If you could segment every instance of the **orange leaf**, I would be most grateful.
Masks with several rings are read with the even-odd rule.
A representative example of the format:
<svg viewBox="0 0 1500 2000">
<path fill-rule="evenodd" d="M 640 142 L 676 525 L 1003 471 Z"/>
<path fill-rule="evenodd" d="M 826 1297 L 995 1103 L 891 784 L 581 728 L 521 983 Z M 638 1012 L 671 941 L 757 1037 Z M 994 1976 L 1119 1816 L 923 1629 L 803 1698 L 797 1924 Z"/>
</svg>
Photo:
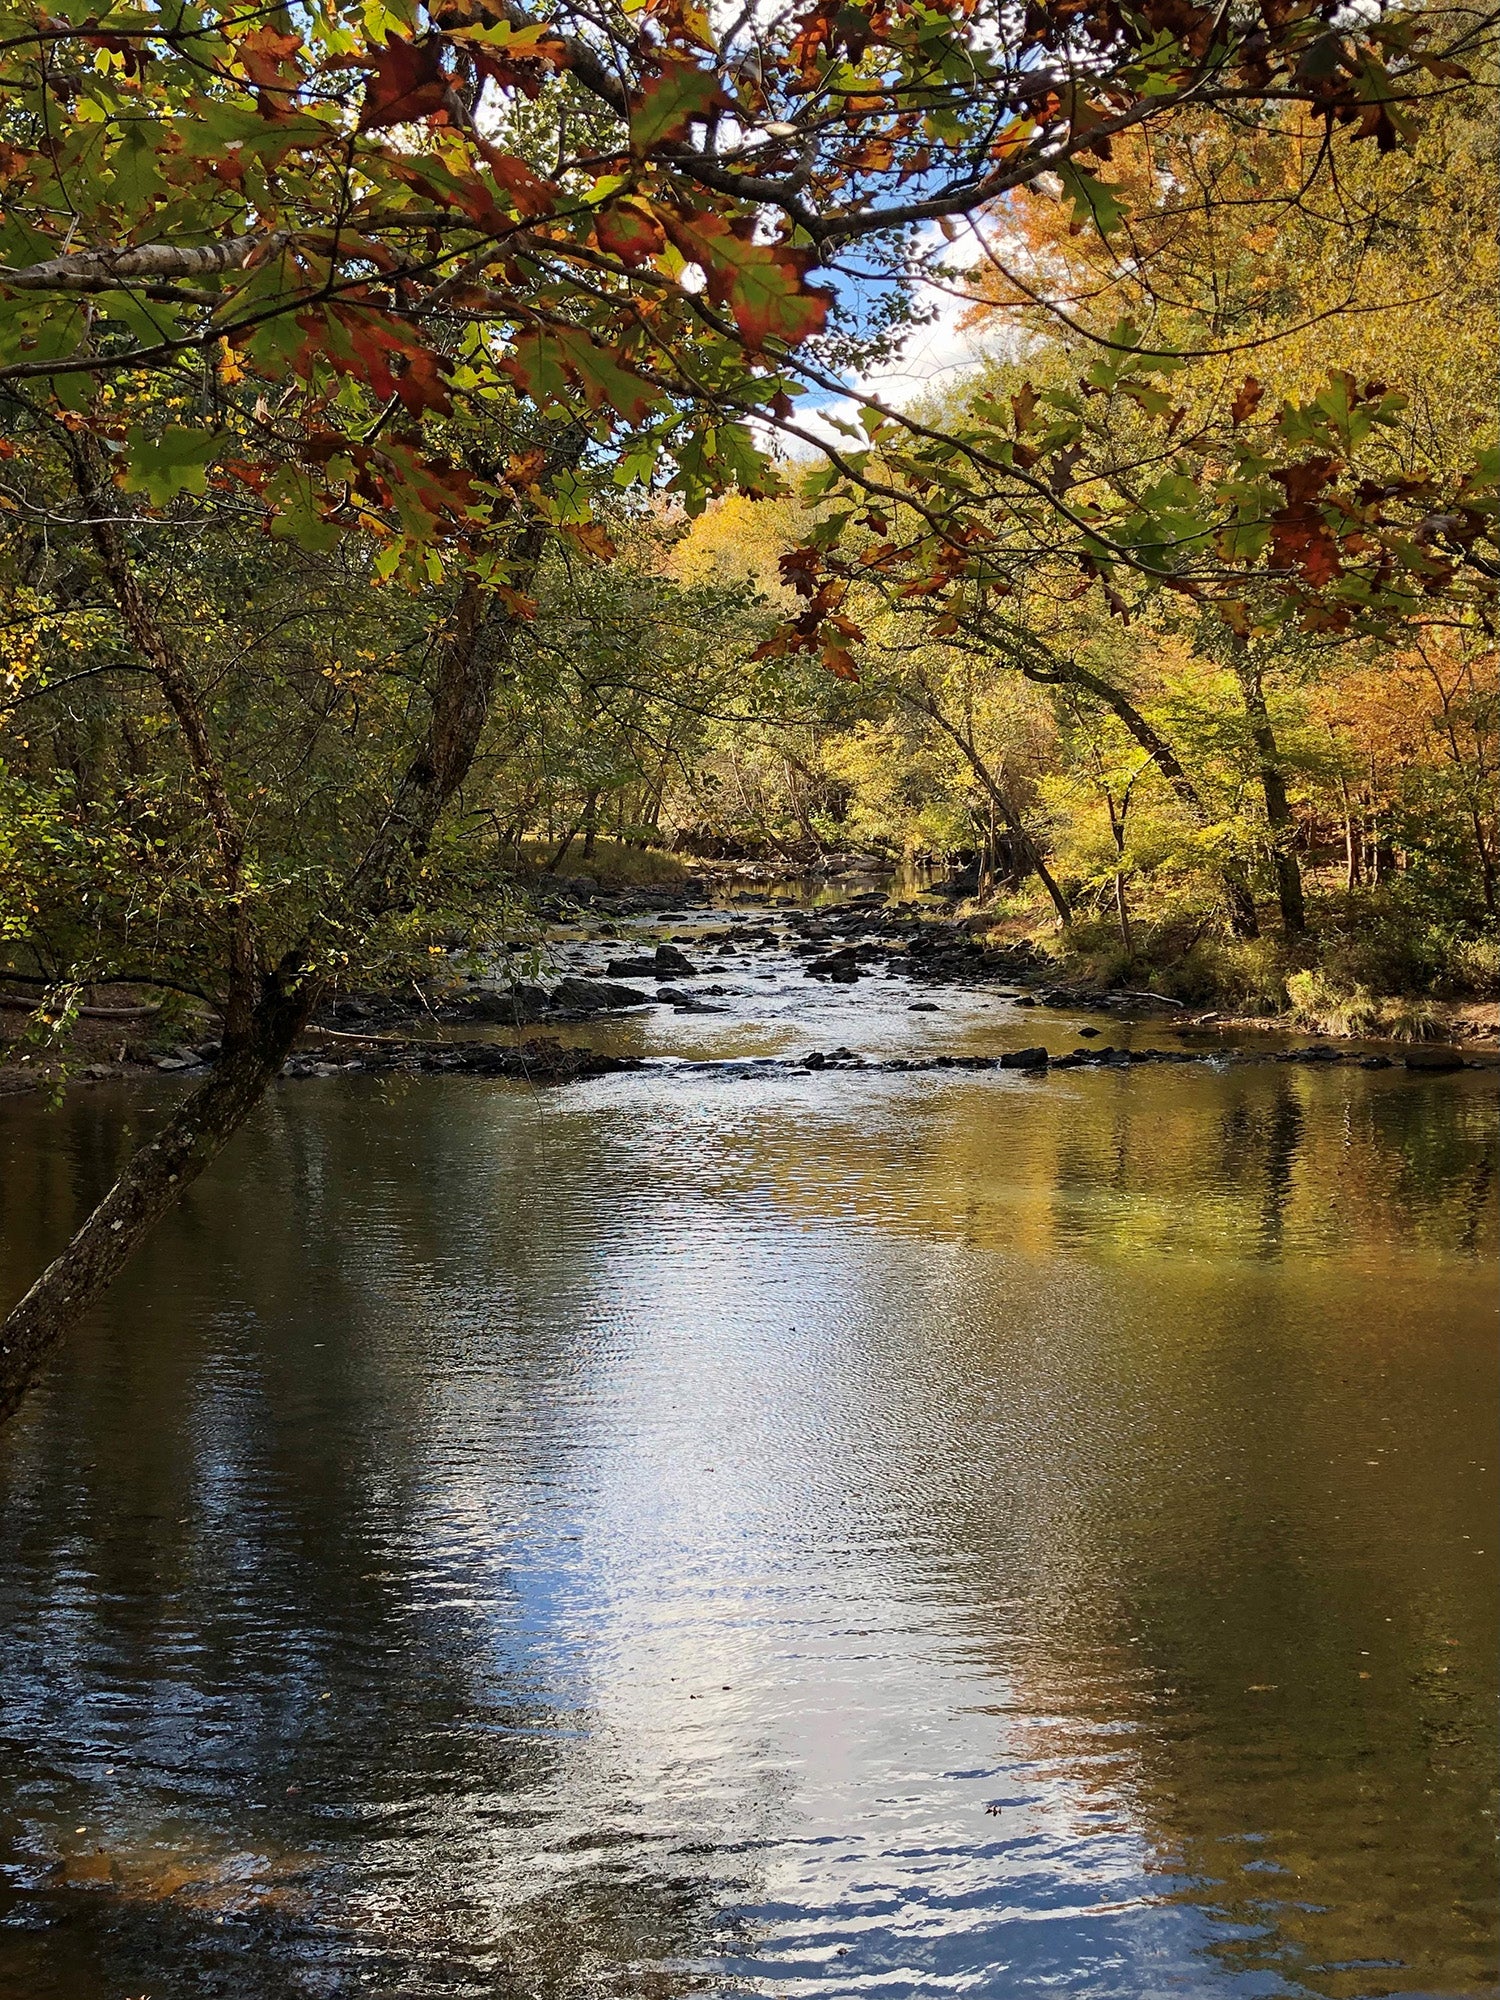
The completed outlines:
<svg viewBox="0 0 1500 2000">
<path fill-rule="evenodd" d="M 251 81 L 260 89 L 294 87 L 301 78 L 301 68 L 290 59 L 302 48 L 301 37 L 295 33 L 280 33 L 268 25 L 258 28 L 240 41 L 237 50 L 240 61 Z"/>
<path fill-rule="evenodd" d="M 564 531 L 579 547 L 603 562 L 613 561 L 618 554 L 618 548 L 604 530 L 593 522 L 568 525 Z"/>
<path fill-rule="evenodd" d="M 1232 402 L 1230 408 L 1231 422 L 1237 426 L 1245 421 L 1254 412 L 1264 396 L 1264 386 L 1252 375 L 1248 375 Z"/>
<path fill-rule="evenodd" d="M 510 196 L 518 214 L 524 217 L 535 218 L 552 213 L 554 206 L 554 191 L 551 185 L 537 176 L 524 160 L 513 154 L 496 149 L 480 138 L 477 143 L 496 180 Z"/>
</svg>

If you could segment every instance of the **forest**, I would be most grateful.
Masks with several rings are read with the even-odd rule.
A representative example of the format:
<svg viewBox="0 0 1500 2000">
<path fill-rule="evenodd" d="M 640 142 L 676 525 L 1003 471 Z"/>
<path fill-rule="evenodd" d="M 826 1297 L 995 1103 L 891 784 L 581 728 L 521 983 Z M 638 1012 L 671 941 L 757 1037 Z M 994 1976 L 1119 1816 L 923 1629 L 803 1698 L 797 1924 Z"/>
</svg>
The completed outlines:
<svg viewBox="0 0 1500 2000">
<path fill-rule="evenodd" d="M 1493 2000 L 1498 1966 L 1495 1253 L 1500 1245 L 1500 0 L 0 0 L 0 2000 L 1159 2000 Z"/>
<path fill-rule="evenodd" d="M 1186 4 L 850 9 L 718 21 L 681 0 L 534 18 L 511 0 L 284 9 L 6 16 L 0 331 L 0 575 L 5 599 L 0 902 L 12 1067 L 66 1051 L 84 1011 L 117 998 L 212 1018 L 226 1054 L 202 1099 L 124 1179 L 10 1342 L 14 1361 L 77 1312 L 258 1099 L 323 995 L 409 983 L 446 951 L 519 935 L 538 878 L 672 876 L 688 856 L 818 869 L 837 856 L 950 869 L 999 939 L 1028 939 L 1078 979 L 1329 1028 L 1422 1036 L 1493 998 L 1497 980 L 1496 382 L 1493 47 L 1486 16 L 1431 6 L 1352 18 L 1304 0 L 1226 15 Z M 962 363 L 897 394 L 901 355 L 937 326 Z"/>
</svg>

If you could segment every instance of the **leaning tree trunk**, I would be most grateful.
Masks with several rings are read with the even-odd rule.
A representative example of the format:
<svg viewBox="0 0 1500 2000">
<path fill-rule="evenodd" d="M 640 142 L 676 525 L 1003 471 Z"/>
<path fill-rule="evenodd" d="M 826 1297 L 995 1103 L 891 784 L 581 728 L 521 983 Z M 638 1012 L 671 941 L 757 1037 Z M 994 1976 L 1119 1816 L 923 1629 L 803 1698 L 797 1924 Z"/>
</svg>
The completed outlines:
<svg viewBox="0 0 1500 2000">
<path fill-rule="evenodd" d="M 1196 824 L 1204 827 L 1210 823 L 1209 811 L 1173 749 L 1122 691 L 1071 659 L 1065 659 L 1030 632 L 992 614 L 971 621 L 966 629 L 988 648 L 1005 653 L 1021 676 L 1040 686 L 1072 686 L 1090 692 L 1117 717 L 1159 769 Z M 1259 937 L 1259 922 L 1250 883 L 1237 863 L 1225 863 L 1219 872 L 1232 936 L 1246 939 Z"/>
<path fill-rule="evenodd" d="M 150 1140 L 133 1154 L 111 1189 L 0 1325 L 0 1422 L 12 1414 L 51 1347 L 103 1293 L 147 1234 L 220 1152 L 263 1096 L 282 1065 L 316 1000 L 296 982 L 287 991 L 277 981 L 243 1026 L 235 1047 Z"/>
<path fill-rule="evenodd" d="M 977 751 L 971 739 L 948 717 L 944 715 L 930 691 L 921 702 L 897 689 L 898 698 L 933 721 L 958 747 L 971 767 L 993 809 L 998 813 L 1017 842 L 1019 852 L 1042 883 L 1052 902 L 1062 928 L 1067 931 L 1072 921 L 1072 910 L 1067 898 L 1049 870 L 1039 845 L 1026 828 L 1018 812 Z"/>
<path fill-rule="evenodd" d="M 101 1295 L 167 1210 L 225 1146 L 266 1093 L 318 1001 L 322 985 L 308 969 L 317 959 L 317 938 L 308 937 L 261 983 L 260 996 L 225 1047 L 215 1071 L 129 1160 L 112 1188 L 0 1326 L 0 1421 L 13 1412 L 49 1351 Z M 393 793 L 385 818 L 349 881 L 336 913 L 340 926 L 366 924 L 410 897 L 411 882 L 445 808 L 467 776 L 491 707 L 499 669 L 514 647 L 517 628 L 496 597 L 469 582 L 460 594 L 448 640 L 440 652 L 427 731 Z M 534 570 L 544 546 L 540 527 L 525 531 L 512 553 L 511 577 Z"/>
<path fill-rule="evenodd" d="M 1171 745 L 1120 690 L 1075 662 L 1059 661 L 1047 668 L 1021 662 L 1022 676 L 1043 685 L 1072 685 L 1095 695 L 1117 718 L 1156 765 L 1196 824 L 1204 827 L 1211 820 L 1207 806 Z M 1230 863 L 1220 870 L 1220 878 L 1232 936 L 1251 940 L 1261 933 L 1251 886 L 1238 866 Z"/>
</svg>

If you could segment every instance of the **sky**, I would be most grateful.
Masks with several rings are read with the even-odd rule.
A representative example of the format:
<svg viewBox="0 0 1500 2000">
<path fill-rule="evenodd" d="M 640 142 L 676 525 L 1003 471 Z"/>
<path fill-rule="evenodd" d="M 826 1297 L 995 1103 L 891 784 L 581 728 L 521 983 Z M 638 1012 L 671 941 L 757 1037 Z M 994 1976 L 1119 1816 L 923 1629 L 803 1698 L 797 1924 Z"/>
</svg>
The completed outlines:
<svg viewBox="0 0 1500 2000">
<path fill-rule="evenodd" d="M 953 387 L 998 349 L 1003 338 L 1000 328 L 963 327 L 961 323 L 969 308 L 967 300 L 954 295 L 954 288 L 919 283 L 915 289 L 919 302 L 932 306 L 935 315 L 930 324 L 913 329 L 898 356 L 852 379 L 851 387 L 896 408 L 906 408 L 928 394 Z M 970 268 L 982 255 L 978 236 L 971 228 L 948 244 L 934 226 L 919 243 L 919 255 L 925 259 L 940 254 L 948 269 Z M 818 407 L 811 396 L 798 403 L 798 421 L 807 429 L 825 434 L 831 443 L 839 434 L 819 422 L 820 417 L 853 418 L 857 407 L 852 397 L 844 400 L 825 399 Z M 811 448 L 788 440 L 795 456 L 805 455 Z"/>
</svg>

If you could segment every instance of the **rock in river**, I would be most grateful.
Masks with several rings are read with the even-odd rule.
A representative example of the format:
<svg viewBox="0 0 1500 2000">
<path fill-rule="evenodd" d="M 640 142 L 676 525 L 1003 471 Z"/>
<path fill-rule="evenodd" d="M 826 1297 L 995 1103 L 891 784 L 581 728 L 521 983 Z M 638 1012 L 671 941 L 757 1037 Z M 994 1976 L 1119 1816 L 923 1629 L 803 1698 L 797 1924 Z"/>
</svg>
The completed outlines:
<svg viewBox="0 0 1500 2000">
<path fill-rule="evenodd" d="M 815 978 L 825 978 L 835 983 L 852 983 L 859 978 L 859 966 L 856 948 L 848 947 L 813 960 L 805 968 L 805 976 Z"/>
<path fill-rule="evenodd" d="M 699 970 L 679 948 L 667 943 L 657 945 L 654 957 L 653 969 L 656 977 L 696 977 Z"/>
<path fill-rule="evenodd" d="M 593 1012 L 649 1005 L 649 996 L 629 986 L 604 980 L 593 980 L 574 975 L 563 978 L 553 991 L 552 1000 L 557 1007 Z"/>
</svg>

